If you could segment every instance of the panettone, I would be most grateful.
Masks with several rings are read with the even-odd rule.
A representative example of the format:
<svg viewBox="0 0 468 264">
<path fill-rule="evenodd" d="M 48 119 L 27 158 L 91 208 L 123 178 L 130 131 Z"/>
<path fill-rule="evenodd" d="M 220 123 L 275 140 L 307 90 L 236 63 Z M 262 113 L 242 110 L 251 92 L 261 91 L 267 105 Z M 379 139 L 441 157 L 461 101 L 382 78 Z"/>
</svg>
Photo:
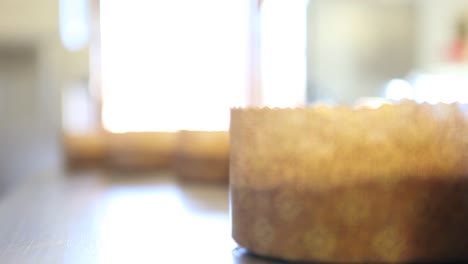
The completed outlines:
<svg viewBox="0 0 468 264">
<path fill-rule="evenodd" d="M 178 178 L 185 181 L 200 182 L 227 183 L 229 178 L 229 135 L 228 131 L 188 131 L 179 131 L 174 161 L 174 168 Z"/>
<path fill-rule="evenodd" d="M 133 133 L 109 134 L 107 138 L 108 142 L 108 162 L 111 167 L 122 169 L 166 169 L 170 168 L 175 150 L 176 140 L 176 132 L 131 132 Z"/>
<path fill-rule="evenodd" d="M 242 246 L 256 254 L 290 260 L 336 262 L 367 262 L 446 261 L 468 259 L 468 121 L 464 104 L 417 104 L 409 101 L 396 105 L 384 105 L 377 109 L 355 109 L 348 107 L 316 107 L 300 109 L 232 109 L 230 137 L 231 143 L 230 178 L 233 237 Z"/>
<path fill-rule="evenodd" d="M 97 166 L 101 164 L 104 160 L 106 156 L 106 143 L 105 136 L 101 133 L 91 133 L 87 134 L 63 134 L 63 143 L 67 166 L 71 168 L 87 166 Z"/>
</svg>

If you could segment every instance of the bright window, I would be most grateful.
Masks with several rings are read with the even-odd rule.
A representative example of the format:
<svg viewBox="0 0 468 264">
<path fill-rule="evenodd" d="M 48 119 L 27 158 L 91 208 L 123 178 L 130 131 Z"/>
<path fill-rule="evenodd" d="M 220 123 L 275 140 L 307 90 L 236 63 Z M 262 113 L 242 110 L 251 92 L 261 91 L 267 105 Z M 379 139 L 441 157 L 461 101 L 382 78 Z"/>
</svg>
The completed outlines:
<svg viewBox="0 0 468 264">
<path fill-rule="evenodd" d="M 228 128 L 230 106 L 244 106 L 247 90 L 249 0 L 101 0 L 101 38 L 103 94 L 103 124 L 106 129 L 113 132 L 144 131 L 173 131 L 182 129 L 201 130 L 224 130 Z"/>
<path fill-rule="evenodd" d="M 260 25 L 260 42 L 261 60 L 260 65 L 261 71 L 262 101 L 265 106 L 276 107 L 292 107 L 305 104 L 306 82 L 306 62 L 307 10 L 308 0 L 264 0 L 261 8 Z"/>
</svg>

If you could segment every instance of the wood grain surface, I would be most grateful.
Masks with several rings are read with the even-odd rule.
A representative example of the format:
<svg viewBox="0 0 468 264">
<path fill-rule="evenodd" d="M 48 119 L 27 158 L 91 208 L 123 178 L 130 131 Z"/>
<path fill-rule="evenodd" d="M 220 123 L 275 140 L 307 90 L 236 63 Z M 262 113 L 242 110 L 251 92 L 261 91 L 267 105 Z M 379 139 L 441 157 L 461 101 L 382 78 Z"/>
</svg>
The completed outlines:
<svg viewBox="0 0 468 264">
<path fill-rule="evenodd" d="M 51 173 L 32 179 L 0 200 L 0 263 L 110 263 L 114 264 L 125 263 L 234 263 L 238 264 L 253 263 L 273 263 L 251 256 L 238 248 L 231 237 L 231 226 L 229 216 L 228 190 L 226 186 L 212 185 L 194 185 L 180 184 L 168 173 L 133 175 L 92 171 L 77 173 Z"/>
</svg>

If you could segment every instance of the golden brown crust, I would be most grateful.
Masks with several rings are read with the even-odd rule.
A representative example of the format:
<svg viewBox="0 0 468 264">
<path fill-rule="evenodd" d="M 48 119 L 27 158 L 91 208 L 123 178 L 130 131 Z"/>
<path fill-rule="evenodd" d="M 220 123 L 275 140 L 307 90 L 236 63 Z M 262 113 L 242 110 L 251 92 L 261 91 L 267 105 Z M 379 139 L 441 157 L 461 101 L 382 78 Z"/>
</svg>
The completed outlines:
<svg viewBox="0 0 468 264">
<path fill-rule="evenodd" d="M 239 244 L 258 254 L 292 260 L 344 262 L 375 262 L 436 261 L 468 258 L 468 165 L 466 161 L 468 149 L 468 119 L 461 105 L 433 105 L 405 102 L 399 105 L 385 105 L 377 110 L 340 108 L 282 109 L 233 109 L 231 113 L 231 163 L 230 172 L 233 226 L 233 236 Z"/>
</svg>

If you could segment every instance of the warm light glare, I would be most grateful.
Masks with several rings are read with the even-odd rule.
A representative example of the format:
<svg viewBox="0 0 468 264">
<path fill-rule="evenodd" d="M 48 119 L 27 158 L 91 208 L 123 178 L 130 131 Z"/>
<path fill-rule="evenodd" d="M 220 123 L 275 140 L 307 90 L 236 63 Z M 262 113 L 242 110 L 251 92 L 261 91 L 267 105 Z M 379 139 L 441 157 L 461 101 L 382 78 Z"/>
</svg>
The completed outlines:
<svg viewBox="0 0 468 264">
<path fill-rule="evenodd" d="M 376 109 L 380 107 L 385 104 L 388 104 L 389 102 L 383 98 L 377 97 L 364 97 L 357 100 L 354 105 L 355 108 L 359 108 Z"/>
<path fill-rule="evenodd" d="M 392 79 L 387 85 L 386 87 L 385 96 L 387 99 L 399 101 L 399 100 L 408 99 L 413 99 L 414 95 L 413 94 L 413 88 L 409 82 L 405 80 L 399 79 Z"/>
<path fill-rule="evenodd" d="M 417 74 L 411 83 L 405 80 L 398 79 L 394 79 L 389 82 L 386 87 L 385 94 L 385 99 L 395 100 L 412 99 L 420 103 L 426 102 L 431 104 L 444 103 L 452 103 L 456 102 L 463 103 L 468 103 L 468 79 L 465 75 L 449 74 Z"/>
<path fill-rule="evenodd" d="M 197 130 L 227 130 L 229 122 L 229 107 L 234 106 L 243 106 L 246 97 L 248 51 L 248 0 L 233 1 L 229 0 L 185 0 L 173 1 L 153 0 L 101 0 L 103 103 L 103 124 L 106 129 L 115 132 L 142 131 L 173 131 L 182 129 Z"/>
<path fill-rule="evenodd" d="M 433 104 L 441 102 L 444 103 L 452 103 L 457 102 L 464 103 L 468 103 L 468 77 L 461 75 L 439 74 L 424 74 L 417 76 L 414 82 L 414 88 L 415 100 L 419 102 L 427 102 Z"/>
</svg>

